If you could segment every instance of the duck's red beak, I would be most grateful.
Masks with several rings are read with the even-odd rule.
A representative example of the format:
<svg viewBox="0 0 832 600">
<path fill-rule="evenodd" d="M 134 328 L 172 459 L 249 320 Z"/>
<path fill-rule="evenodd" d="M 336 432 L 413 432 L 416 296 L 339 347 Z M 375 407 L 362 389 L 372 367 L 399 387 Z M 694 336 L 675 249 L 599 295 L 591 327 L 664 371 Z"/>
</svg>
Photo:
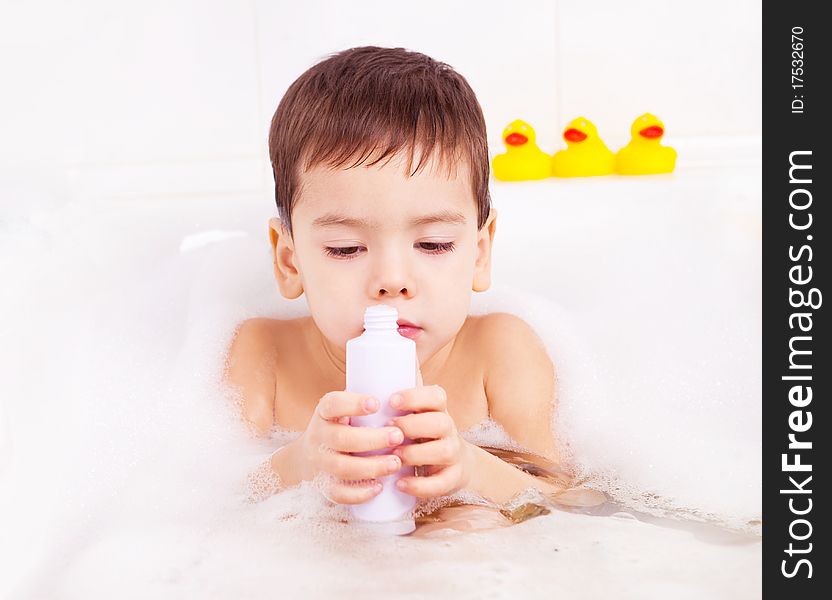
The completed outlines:
<svg viewBox="0 0 832 600">
<path fill-rule="evenodd" d="M 566 141 L 575 142 L 580 142 L 586 139 L 587 135 L 579 130 L 573 128 L 569 128 L 564 132 L 563 136 Z"/>
<path fill-rule="evenodd" d="M 519 146 L 527 143 L 528 139 L 525 135 L 515 132 L 513 132 L 504 139 L 505 143 L 512 146 Z"/>
<path fill-rule="evenodd" d="M 639 134 L 644 137 L 649 139 L 660 138 L 663 134 L 663 128 L 659 126 L 654 125 L 643 129 L 639 131 Z"/>
</svg>

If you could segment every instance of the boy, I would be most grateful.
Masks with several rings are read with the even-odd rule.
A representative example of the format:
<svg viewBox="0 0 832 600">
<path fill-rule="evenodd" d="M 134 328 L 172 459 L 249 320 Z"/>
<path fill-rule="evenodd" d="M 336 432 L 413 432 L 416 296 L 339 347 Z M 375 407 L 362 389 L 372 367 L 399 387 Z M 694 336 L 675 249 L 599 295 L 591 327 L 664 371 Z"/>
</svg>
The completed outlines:
<svg viewBox="0 0 832 600">
<path fill-rule="evenodd" d="M 418 466 L 420 476 L 400 479 L 403 492 L 422 498 L 448 495 L 464 489 L 501 504 L 529 486 L 551 493 L 552 487 L 463 439 L 460 433 L 491 415 L 520 445 L 557 463 L 560 458 L 550 427 L 554 398 L 554 368 L 539 339 L 523 320 L 506 313 L 468 317 L 471 291 L 485 291 L 490 285 L 491 252 L 497 213 L 490 205 L 487 139 L 481 108 L 466 80 L 446 65 L 424 55 L 399 48 L 359 47 L 340 52 L 308 69 L 290 86 L 273 117 L 269 139 L 279 217 L 268 222 L 274 271 L 281 294 L 290 300 L 305 294 L 312 316 L 293 320 L 252 319 L 242 323 L 228 352 L 227 378 L 240 391 L 242 416 L 261 436 L 277 425 L 303 433 L 271 456 L 267 468 L 283 488 L 323 476 L 328 500 L 345 504 L 365 502 L 382 489 L 375 478 L 398 471 L 404 465 Z M 362 333 L 364 308 L 381 302 L 398 308 L 400 333 L 416 341 L 421 384 L 390 399 L 395 409 L 412 412 L 379 429 L 349 426 L 349 417 L 375 411 L 379 400 L 344 391 L 346 341 Z M 388 448 L 388 455 L 358 457 L 349 453 Z M 415 443 L 400 446 L 404 437 Z"/>
</svg>

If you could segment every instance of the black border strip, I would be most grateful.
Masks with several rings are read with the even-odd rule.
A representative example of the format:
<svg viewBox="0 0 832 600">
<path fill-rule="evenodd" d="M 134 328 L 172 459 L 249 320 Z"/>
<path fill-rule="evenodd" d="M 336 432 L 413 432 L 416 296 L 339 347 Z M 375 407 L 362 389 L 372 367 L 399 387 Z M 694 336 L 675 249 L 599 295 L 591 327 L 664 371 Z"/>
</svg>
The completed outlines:
<svg viewBox="0 0 832 600">
<path fill-rule="evenodd" d="M 828 499 L 819 489 L 829 489 L 828 472 L 820 456 L 829 453 L 824 435 L 828 430 L 829 372 L 829 330 L 824 292 L 829 291 L 827 257 L 830 228 L 829 147 L 832 143 L 832 132 L 828 125 L 830 72 L 823 57 L 832 56 L 828 41 L 832 33 L 829 22 L 822 19 L 819 12 L 826 3 L 766 2 L 763 7 L 763 373 L 763 586 L 764 597 L 806 599 L 828 597 L 829 564 L 823 561 L 828 554 Z M 789 434 L 795 435 L 791 449 Z"/>
</svg>

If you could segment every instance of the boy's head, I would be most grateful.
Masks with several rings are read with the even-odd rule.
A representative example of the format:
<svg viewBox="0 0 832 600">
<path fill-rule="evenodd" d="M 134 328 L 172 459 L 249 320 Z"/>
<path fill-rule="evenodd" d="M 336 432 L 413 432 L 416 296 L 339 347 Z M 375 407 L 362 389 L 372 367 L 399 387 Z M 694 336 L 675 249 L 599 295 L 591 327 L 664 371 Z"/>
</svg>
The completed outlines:
<svg viewBox="0 0 832 600">
<path fill-rule="evenodd" d="M 397 307 L 400 318 L 424 328 L 416 339 L 422 361 L 452 339 L 467 315 L 471 290 L 482 291 L 490 285 L 490 253 L 496 213 L 490 206 L 488 156 L 485 123 L 477 100 L 466 80 L 448 66 L 422 54 L 399 48 L 359 47 L 340 52 L 308 69 L 288 88 L 272 120 L 269 141 L 279 219 L 269 221 L 276 275 L 283 295 L 293 299 L 305 293 L 316 324 L 331 344 L 342 349 L 347 339 L 360 334 L 364 307 L 381 302 Z"/>
</svg>

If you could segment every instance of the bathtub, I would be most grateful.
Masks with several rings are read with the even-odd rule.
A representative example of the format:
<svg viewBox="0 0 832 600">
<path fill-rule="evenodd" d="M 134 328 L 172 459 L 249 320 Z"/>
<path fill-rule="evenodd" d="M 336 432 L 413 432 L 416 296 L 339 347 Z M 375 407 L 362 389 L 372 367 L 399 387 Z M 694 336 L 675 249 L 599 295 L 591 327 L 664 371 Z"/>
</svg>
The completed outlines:
<svg viewBox="0 0 832 600">
<path fill-rule="evenodd" d="M 267 441 L 246 436 L 218 385 L 223 354 L 236 323 L 256 315 L 289 317 L 307 314 L 303 300 L 281 300 L 272 277 L 265 225 L 274 208 L 267 193 L 120 202 L 52 197 L 5 214 L 0 230 L 3 281 L 16 283 L 3 298 L 3 375 L 0 391 L 0 561 L 0 598 L 346 597 L 570 598 L 752 598 L 761 595 L 760 491 L 761 201 L 759 162 L 684 168 L 669 176 L 492 184 L 498 217 L 493 260 L 493 290 L 473 296 L 472 312 L 513 311 L 536 328 L 557 365 L 559 406 L 555 426 L 572 465 L 589 487 L 602 490 L 623 510 L 609 517 L 555 510 L 512 527 L 435 536 L 429 539 L 377 535 L 344 520 L 346 512 L 304 485 L 259 503 L 247 502 L 243 477 L 280 443 L 280 432 Z"/>
</svg>

